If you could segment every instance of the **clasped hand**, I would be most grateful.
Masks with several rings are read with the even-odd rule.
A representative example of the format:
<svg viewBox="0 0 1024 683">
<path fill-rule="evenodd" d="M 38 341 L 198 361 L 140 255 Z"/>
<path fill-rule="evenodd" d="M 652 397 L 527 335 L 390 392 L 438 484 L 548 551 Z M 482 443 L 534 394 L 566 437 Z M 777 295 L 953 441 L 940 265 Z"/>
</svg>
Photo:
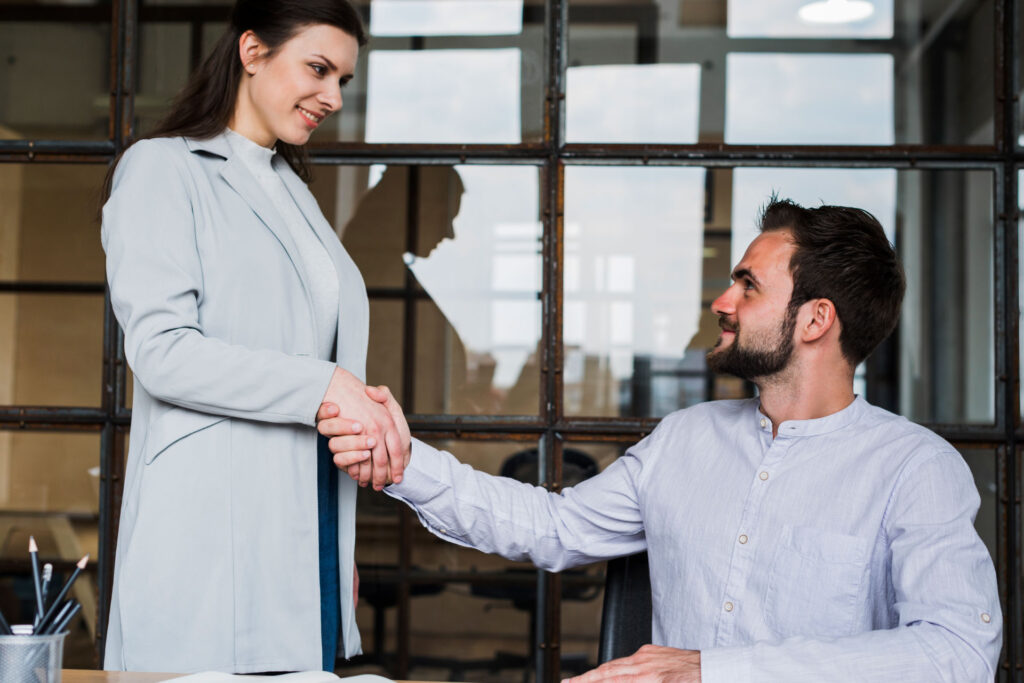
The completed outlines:
<svg viewBox="0 0 1024 683">
<path fill-rule="evenodd" d="M 401 408 L 386 387 L 369 387 L 350 373 L 337 367 L 316 417 L 318 431 L 327 438 L 335 465 L 364 487 L 372 483 L 374 490 L 381 490 L 386 484 L 400 482 L 404 470 L 410 459 L 411 436 Z"/>
</svg>

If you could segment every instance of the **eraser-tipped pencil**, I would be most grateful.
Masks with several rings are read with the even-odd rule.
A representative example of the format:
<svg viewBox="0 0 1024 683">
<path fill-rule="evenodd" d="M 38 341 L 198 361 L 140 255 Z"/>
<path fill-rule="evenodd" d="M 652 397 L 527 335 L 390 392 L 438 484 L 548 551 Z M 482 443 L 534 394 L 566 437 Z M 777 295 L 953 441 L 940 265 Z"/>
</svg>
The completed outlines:
<svg viewBox="0 0 1024 683">
<path fill-rule="evenodd" d="M 41 590 L 40 573 L 38 559 L 38 547 L 33 536 L 29 536 L 29 550 L 31 562 L 33 582 L 36 606 L 36 613 L 33 621 L 34 625 L 38 625 L 43 617 L 44 609 Z"/>
<path fill-rule="evenodd" d="M 47 604 L 47 596 L 52 579 L 53 573 L 53 565 L 50 563 L 44 563 L 42 571 L 42 579 L 41 592 L 44 609 L 45 611 Z"/>
</svg>

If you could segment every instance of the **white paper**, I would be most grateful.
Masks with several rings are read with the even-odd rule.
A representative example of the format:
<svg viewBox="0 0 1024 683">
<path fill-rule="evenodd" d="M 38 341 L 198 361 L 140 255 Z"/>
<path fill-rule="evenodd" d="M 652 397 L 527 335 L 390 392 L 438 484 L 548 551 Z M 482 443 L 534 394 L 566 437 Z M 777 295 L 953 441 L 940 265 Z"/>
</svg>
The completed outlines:
<svg viewBox="0 0 1024 683">
<path fill-rule="evenodd" d="M 347 683 L 393 683 L 391 680 L 377 675 L 365 674 L 341 678 L 330 672 L 318 671 L 307 671 L 273 676 L 243 675 L 218 672 L 204 672 L 167 680 L 162 683 L 236 683 L 240 681 L 258 681 L 262 683 L 333 683 L 341 680 Z"/>
</svg>

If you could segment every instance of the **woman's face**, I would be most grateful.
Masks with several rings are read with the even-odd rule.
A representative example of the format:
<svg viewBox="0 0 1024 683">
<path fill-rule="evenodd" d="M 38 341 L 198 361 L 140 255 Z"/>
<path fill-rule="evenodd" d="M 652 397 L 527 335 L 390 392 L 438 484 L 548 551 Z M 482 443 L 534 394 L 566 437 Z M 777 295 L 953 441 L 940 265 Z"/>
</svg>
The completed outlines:
<svg viewBox="0 0 1024 683">
<path fill-rule="evenodd" d="M 358 44 L 355 38 L 338 28 L 330 25 L 318 24 L 304 27 L 269 56 L 266 46 L 251 32 L 245 32 L 238 43 L 244 70 L 234 114 L 229 125 L 235 131 L 266 147 L 272 147 L 278 140 L 295 145 L 306 144 L 313 130 L 329 115 L 342 107 L 342 88 L 353 76 L 358 55 Z"/>
</svg>

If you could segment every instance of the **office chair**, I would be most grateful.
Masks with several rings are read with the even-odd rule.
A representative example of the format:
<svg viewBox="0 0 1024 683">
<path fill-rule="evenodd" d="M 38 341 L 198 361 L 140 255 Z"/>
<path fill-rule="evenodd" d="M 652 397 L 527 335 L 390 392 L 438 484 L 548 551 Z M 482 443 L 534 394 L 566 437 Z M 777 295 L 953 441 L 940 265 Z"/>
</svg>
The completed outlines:
<svg viewBox="0 0 1024 683">
<path fill-rule="evenodd" d="M 652 604 L 648 557 L 645 552 L 611 560 L 607 564 L 599 650 L 599 663 L 631 655 L 643 645 L 652 642 Z"/>
</svg>

